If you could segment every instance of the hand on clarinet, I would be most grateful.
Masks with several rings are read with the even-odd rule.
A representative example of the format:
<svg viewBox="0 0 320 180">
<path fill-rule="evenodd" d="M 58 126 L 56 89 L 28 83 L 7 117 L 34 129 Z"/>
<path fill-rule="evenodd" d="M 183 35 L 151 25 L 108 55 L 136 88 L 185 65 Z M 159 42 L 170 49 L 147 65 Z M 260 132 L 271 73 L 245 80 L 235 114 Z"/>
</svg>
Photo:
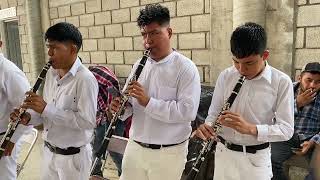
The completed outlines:
<svg viewBox="0 0 320 180">
<path fill-rule="evenodd" d="M 5 149 L 4 154 L 4 156 L 11 156 L 12 151 L 14 147 L 15 143 L 14 143 L 10 141 L 8 141 L 8 142 Z"/>
<path fill-rule="evenodd" d="M 146 107 L 149 102 L 150 98 L 146 93 L 144 90 L 143 86 L 138 82 L 136 81 L 131 81 L 129 85 L 127 91 L 129 95 L 137 99 L 138 103 L 142 106 Z"/>
<path fill-rule="evenodd" d="M 205 123 L 203 125 L 202 123 L 194 133 L 192 136 L 194 136 L 194 135 L 206 141 L 210 139 L 217 140 L 218 138 L 217 139 L 217 134 L 216 134 L 211 126 Z"/>
<path fill-rule="evenodd" d="M 23 113 L 20 117 L 20 121 L 19 123 L 24 125 L 28 125 L 29 121 L 30 121 L 31 117 L 30 113 L 27 112 Z M 14 109 L 14 110 L 10 115 L 10 120 L 13 122 L 15 122 L 18 118 L 20 114 L 20 113 L 19 109 Z"/>
<path fill-rule="evenodd" d="M 27 96 L 22 106 L 22 108 L 29 109 L 31 109 L 40 114 L 43 112 L 47 104 L 43 99 L 44 98 L 31 91 L 28 91 L 26 94 Z"/>
<path fill-rule="evenodd" d="M 219 116 L 218 120 L 222 125 L 233 129 L 242 134 L 246 134 L 250 135 L 257 136 L 258 132 L 257 133 L 257 128 L 255 124 L 252 124 L 247 121 L 240 115 L 236 113 L 234 113 L 230 111 L 223 111 L 221 116 Z"/>
<path fill-rule="evenodd" d="M 115 97 L 111 102 L 110 106 L 109 111 L 111 111 L 111 113 L 115 113 L 119 111 L 120 109 L 121 103 L 120 105 L 121 101 L 120 97 Z"/>
</svg>

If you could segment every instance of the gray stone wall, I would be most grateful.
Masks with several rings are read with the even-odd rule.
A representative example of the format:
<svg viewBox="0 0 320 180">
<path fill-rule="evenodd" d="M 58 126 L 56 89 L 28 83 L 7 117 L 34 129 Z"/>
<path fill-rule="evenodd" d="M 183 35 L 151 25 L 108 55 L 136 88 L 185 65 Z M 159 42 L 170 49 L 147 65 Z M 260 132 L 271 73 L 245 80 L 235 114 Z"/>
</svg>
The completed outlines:
<svg viewBox="0 0 320 180">
<path fill-rule="evenodd" d="M 47 17 L 39 17 L 44 22 L 43 31 L 50 25 L 64 21 L 72 23 L 80 29 L 84 39 L 80 54 L 86 65 L 97 64 L 105 65 L 114 70 L 117 76 L 123 79 L 127 76 L 134 62 L 142 56 L 143 47 L 139 29 L 136 25 L 136 19 L 140 9 L 149 3 L 160 3 L 170 9 L 172 19 L 171 24 L 174 31 L 172 39 L 172 46 L 195 62 L 200 74 L 202 83 L 213 85 L 218 75 L 223 69 L 232 64 L 230 59 L 229 40 L 232 30 L 237 23 L 241 22 L 241 18 L 233 14 L 241 12 L 241 4 L 234 5 L 234 0 L 43 0 L 43 13 L 47 13 Z M 248 15 L 242 17 L 263 22 L 270 38 L 268 47 L 271 51 L 270 64 L 294 77 L 306 62 L 319 61 L 320 47 L 320 0 L 267 0 L 263 6 L 259 5 L 258 7 L 250 6 L 251 11 L 259 14 L 260 20 L 255 18 L 250 11 L 244 10 Z M 23 68 L 31 82 L 34 78 L 30 75 L 34 71 L 31 65 L 29 36 L 26 13 L 26 0 L 0 0 L 0 8 L 16 7 L 19 26 L 19 34 L 23 64 Z M 263 12 L 266 19 L 263 21 Z M 258 12 L 253 9 L 260 9 Z"/>
<path fill-rule="evenodd" d="M 86 65 L 95 64 L 99 64 L 107 66 L 114 70 L 117 76 L 124 79 L 129 74 L 132 65 L 136 60 L 142 56 L 143 46 L 140 31 L 136 24 L 136 20 L 140 9 L 149 3 L 160 3 L 169 8 L 171 17 L 171 25 L 173 28 L 174 34 L 172 38 L 172 46 L 191 59 L 197 64 L 202 82 L 210 82 L 210 45 L 209 41 L 210 31 L 210 4 L 209 0 L 119 0 L 106 0 L 70 1 L 62 1 L 58 3 L 54 0 L 50 0 L 49 5 L 50 21 L 52 25 L 58 22 L 66 21 L 72 23 L 80 29 L 84 39 L 80 55 L 85 61 Z"/>
<path fill-rule="evenodd" d="M 28 34 L 29 34 L 27 26 L 27 21 L 25 4 L 25 0 L 1 0 L 0 3 L 0 9 L 4 9 L 12 7 L 16 7 L 17 12 L 17 16 L 19 28 L 19 37 L 20 41 L 21 55 L 23 66 L 23 70 L 30 81 L 32 79 L 31 74 L 32 70 L 30 65 L 31 63 L 30 56 L 28 48 Z"/>
<path fill-rule="evenodd" d="M 308 62 L 316 61 L 320 61 L 320 0 L 297 0 L 296 19 L 296 25 L 297 27 L 295 37 L 295 66 L 294 66 L 296 74 L 299 74 L 303 65 Z"/>
</svg>

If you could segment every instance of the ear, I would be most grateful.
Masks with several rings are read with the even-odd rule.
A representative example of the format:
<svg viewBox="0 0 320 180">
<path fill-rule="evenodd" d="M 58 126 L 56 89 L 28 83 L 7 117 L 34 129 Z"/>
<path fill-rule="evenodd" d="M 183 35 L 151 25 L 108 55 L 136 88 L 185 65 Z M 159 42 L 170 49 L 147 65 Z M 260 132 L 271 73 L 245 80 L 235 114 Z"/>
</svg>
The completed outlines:
<svg viewBox="0 0 320 180">
<path fill-rule="evenodd" d="M 297 81 L 300 82 L 301 82 L 302 76 L 301 75 L 297 75 L 296 78 Z"/>
<path fill-rule="evenodd" d="M 170 40 L 172 36 L 172 28 L 170 27 L 168 27 L 167 30 L 169 38 Z"/>
<path fill-rule="evenodd" d="M 71 54 L 77 54 L 78 53 L 78 49 L 76 45 L 75 44 L 71 44 L 70 49 Z"/>
<path fill-rule="evenodd" d="M 269 56 L 269 50 L 265 50 L 263 53 L 262 57 L 265 62 L 268 58 Z"/>
</svg>

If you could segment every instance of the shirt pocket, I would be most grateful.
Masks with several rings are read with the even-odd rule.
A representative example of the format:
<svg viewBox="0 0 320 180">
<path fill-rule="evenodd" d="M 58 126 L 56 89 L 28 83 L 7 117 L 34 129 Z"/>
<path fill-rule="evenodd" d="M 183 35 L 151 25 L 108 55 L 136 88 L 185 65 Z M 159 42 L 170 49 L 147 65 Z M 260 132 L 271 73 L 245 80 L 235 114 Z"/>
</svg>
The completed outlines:
<svg viewBox="0 0 320 180">
<path fill-rule="evenodd" d="M 255 110 L 252 112 L 259 112 L 259 113 L 255 115 L 258 115 L 260 119 L 260 117 L 265 117 L 269 115 L 271 111 L 272 112 L 275 112 L 276 99 L 276 95 L 277 96 L 275 91 L 271 89 L 269 89 L 265 88 L 267 89 L 258 90 L 253 93 L 254 94 L 250 100 L 250 106 L 252 110 Z"/>
<path fill-rule="evenodd" d="M 168 100 L 176 100 L 177 98 L 177 88 L 167 87 L 159 87 L 158 92 L 158 97 L 159 99 L 167 101 Z"/>
<path fill-rule="evenodd" d="M 65 95 L 62 97 L 62 101 L 61 106 L 63 110 L 74 110 L 78 109 L 75 107 L 77 107 L 76 102 L 76 97 L 72 95 Z"/>
</svg>

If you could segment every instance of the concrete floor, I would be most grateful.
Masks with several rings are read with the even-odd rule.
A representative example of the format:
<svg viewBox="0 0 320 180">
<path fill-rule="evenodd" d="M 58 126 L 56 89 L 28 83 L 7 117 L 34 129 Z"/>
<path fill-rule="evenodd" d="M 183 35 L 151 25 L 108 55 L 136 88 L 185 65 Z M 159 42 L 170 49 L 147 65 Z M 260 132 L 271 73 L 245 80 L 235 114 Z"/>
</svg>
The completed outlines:
<svg viewBox="0 0 320 180">
<path fill-rule="evenodd" d="M 30 155 L 24 167 L 24 168 L 18 178 L 18 180 L 39 180 L 40 178 L 40 163 L 42 158 L 43 142 L 42 138 L 41 137 L 41 132 L 39 132 L 37 140 L 33 150 Z M 110 179 L 111 180 L 119 180 L 119 178 L 117 175 L 117 171 L 115 166 L 111 159 L 112 158 L 108 158 L 106 165 L 105 164 L 104 176 Z M 307 174 L 306 170 L 294 167 L 291 167 L 290 172 L 290 176 L 291 180 L 303 180 L 304 178 L 303 177 Z M 19 162 L 21 162 L 21 160 L 26 154 L 27 147 L 24 147 Z"/>
<path fill-rule="evenodd" d="M 40 173 L 41 169 L 40 168 L 42 157 L 43 145 L 43 141 L 41 137 L 41 132 L 39 132 L 37 141 L 24 167 L 18 178 L 18 180 L 39 180 L 40 178 Z M 117 171 L 115 166 L 111 159 L 112 158 L 108 158 L 105 168 L 104 172 L 105 176 L 111 180 L 118 180 L 119 178 L 117 175 Z M 28 148 L 26 144 L 22 149 L 21 157 L 20 157 L 19 161 L 20 163 L 25 156 Z"/>
</svg>

